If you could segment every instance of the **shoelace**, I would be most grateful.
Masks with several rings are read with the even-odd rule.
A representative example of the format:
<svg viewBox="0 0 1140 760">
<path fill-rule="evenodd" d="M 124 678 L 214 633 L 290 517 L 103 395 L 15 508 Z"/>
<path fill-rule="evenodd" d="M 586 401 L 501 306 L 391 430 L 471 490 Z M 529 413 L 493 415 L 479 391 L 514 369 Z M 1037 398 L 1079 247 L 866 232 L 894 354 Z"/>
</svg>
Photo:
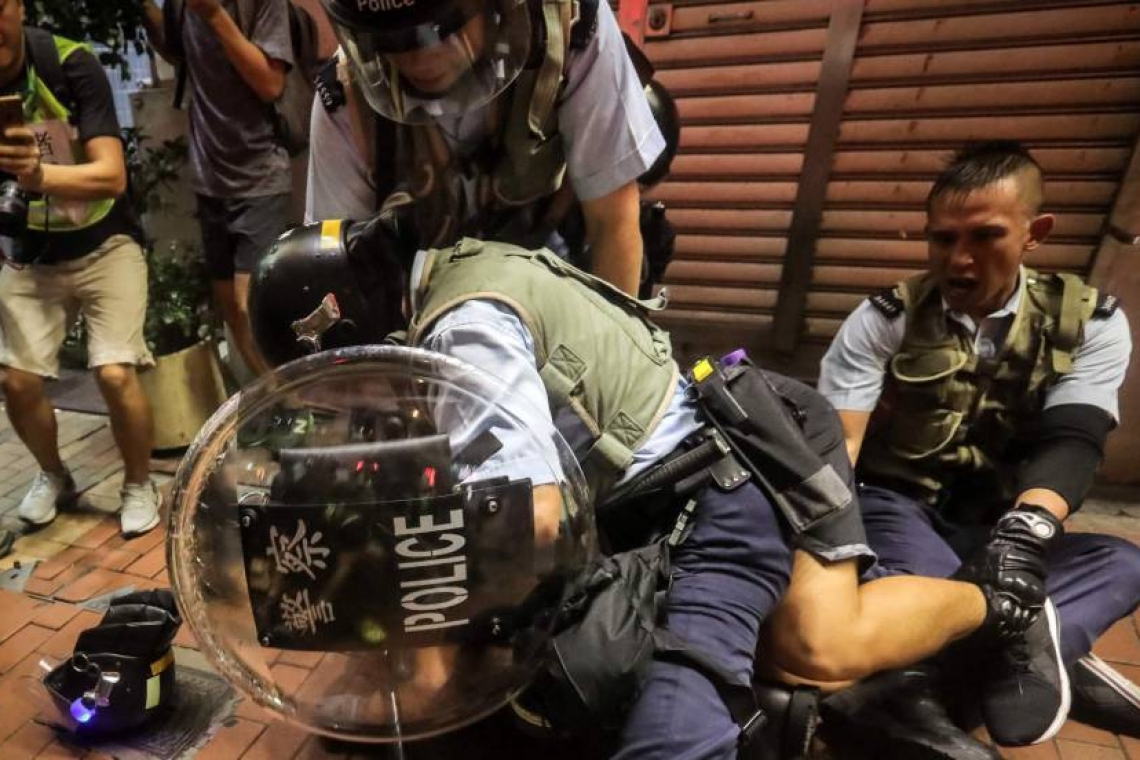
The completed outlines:
<svg viewBox="0 0 1140 760">
<path fill-rule="evenodd" d="M 37 498 L 44 495 L 49 495 L 53 488 L 53 484 L 52 480 L 48 474 L 41 471 L 36 477 L 30 489 L 30 495 Z"/>
</svg>

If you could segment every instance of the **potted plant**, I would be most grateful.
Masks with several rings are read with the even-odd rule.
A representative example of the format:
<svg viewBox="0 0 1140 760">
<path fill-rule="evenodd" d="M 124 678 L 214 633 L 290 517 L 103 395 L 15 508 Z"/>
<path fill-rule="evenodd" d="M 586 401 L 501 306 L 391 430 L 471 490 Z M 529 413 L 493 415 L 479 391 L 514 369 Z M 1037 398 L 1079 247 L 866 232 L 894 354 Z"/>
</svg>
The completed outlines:
<svg viewBox="0 0 1140 760">
<path fill-rule="evenodd" d="M 151 403 L 154 419 L 154 449 L 169 449 L 186 447 L 202 425 L 226 397 L 216 346 L 212 340 L 214 322 L 210 308 L 210 290 L 203 256 L 196 245 L 173 239 L 160 246 L 149 243 L 146 247 L 148 270 L 148 307 L 143 334 L 155 358 L 155 366 L 140 373 L 140 381 Z M 129 195 L 139 214 L 152 215 L 164 209 L 163 191 L 179 179 L 185 169 L 186 143 L 183 137 L 165 140 L 151 148 L 147 136 L 136 128 L 123 131 L 130 179 Z"/>
</svg>

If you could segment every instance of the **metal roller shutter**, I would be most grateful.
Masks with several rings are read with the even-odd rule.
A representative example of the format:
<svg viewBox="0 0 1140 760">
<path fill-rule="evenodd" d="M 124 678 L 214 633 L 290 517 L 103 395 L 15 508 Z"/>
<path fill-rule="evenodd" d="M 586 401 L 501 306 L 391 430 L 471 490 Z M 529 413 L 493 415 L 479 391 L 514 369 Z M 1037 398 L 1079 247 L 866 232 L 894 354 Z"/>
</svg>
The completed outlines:
<svg viewBox="0 0 1140 760">
<path fill-rule="evenodd" d="M 923 205 L 928 185 L 947 154 L 968 139 L 1003 137 L 1026 141 L 1046 169 L 1046 204 L 1059 215 L 1054 238 L 1029 262 L 1044 269 L 1087 273 L 1140 130 L 1140 4 L 1128 3 L 937 0 L 770 0 L 766 2 L 712 3 L 680 0 L 647 7 L 645 51 L 658 68 L 658 78 L 676 94 L 684 124 L 681 147 L 671 178 L 654 193 L 668 205 L 679 235 L 676 259 L 665 276 L 673 301 L 663 320 L 685 353 L 747 346 L 767 360 L 811 377 L 820 353 L 846 313 L 868 293 L 924 266 Z M 820 111 L 835 109 L 835 140 L 819 142 Z M 852 14 L 855 25 L 845 31 L 853 51 L 846 60 L 829 46 L 844 44 L 841 13 Z M 825 146 L 823 171 L 810 168 L 809 138 Z M 818 185 L 815 213 L 805 199 L 804 183 Z M 828 55 L 845 67 L 838 80 Z"/>
</svg>

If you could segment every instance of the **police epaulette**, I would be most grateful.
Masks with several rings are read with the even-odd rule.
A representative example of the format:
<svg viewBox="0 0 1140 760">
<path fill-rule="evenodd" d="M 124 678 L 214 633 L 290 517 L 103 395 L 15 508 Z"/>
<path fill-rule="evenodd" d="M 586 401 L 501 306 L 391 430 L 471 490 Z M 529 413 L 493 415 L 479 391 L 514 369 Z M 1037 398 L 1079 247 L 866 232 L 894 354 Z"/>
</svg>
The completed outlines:
<svg viewBox="0 0 1140 760">
<path fill-rule="evenodd" d="M 326 111 L 331 114 L 335 112 L 347 102 L 344 86 L 337 77 L 337 67 L 338 61 L 337 56 L 333 56 L 321 65 L 314 77 L 314 85 L 318 96 Z"/>
<path fill-rule="evenodd" d="M 1114 295 L 1106 293 L 1099 294 L 1096 306 L 1092 314 L 1092 319 L 1105 319 L 1111 317 L 1119 307 L 1119 301 Z"/>
<path fill-rule="evenodd" d="M 881 291 L 868 299 L 872 306 L 873 306 L 885 316 L 889 319 L 894 319 L 904 312 L 905 306 L 903 301 L 892 288 Z"/>
</svg>

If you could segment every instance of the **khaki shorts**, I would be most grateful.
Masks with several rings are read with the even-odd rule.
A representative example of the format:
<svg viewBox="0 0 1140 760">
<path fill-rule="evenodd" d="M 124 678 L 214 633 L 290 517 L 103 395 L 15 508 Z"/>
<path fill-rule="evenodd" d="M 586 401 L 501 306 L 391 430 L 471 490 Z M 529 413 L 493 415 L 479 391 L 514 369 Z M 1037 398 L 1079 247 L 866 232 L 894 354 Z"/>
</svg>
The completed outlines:
<svg viewBox="0 0 1140 760">
<path fill-rule="evenodd" d="M 127 235 L 112 235 L 96 250 L 82 258 L 53 265 L 29 265 L 19 269 L 5 265 L 0 271 L 0 364 L 50 378 L 58 377 L 58 355 L 68 329 L 78 313 L 83 315 L 87 324 L 89 368 L 111 364 L 152 365 L 153 359 L 144 341 L 143 331 L 147 302 L 147 267 L 140 246 Z"/>
</svg>

